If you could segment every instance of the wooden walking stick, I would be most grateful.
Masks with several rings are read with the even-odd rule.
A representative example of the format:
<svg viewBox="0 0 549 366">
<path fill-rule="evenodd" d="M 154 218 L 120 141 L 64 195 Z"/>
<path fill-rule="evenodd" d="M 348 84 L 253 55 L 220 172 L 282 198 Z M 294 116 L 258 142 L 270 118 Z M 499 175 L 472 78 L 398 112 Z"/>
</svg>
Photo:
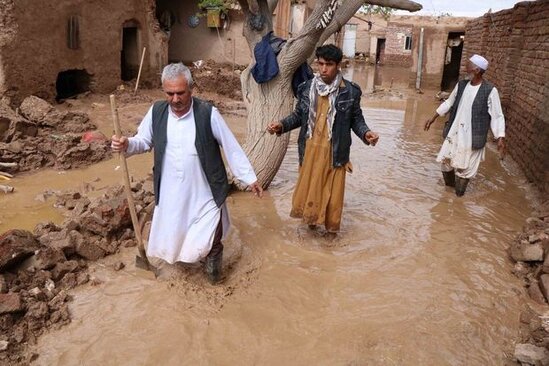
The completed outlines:
<svg viewBox="0 0 549 366">
<path fill-rule="evenodd" d="M 136 209 L 131 190 L 129 175 L 126 159 L 124 153 L 118 153 L 123 170 L 125 190 L 133 226 L 138 248 L 139 254 L 136 258 L 136 267 L 149 270 L 156 274 L 156 270 L 149 262 L 144 247 L 141 234 L 141 230 L 138 219 Z M 121 136 L 121 132 L 118 115 L 118 112 L 114 95 L 110 95 L 110 101 L 113 121 L 114 125 L 115 134 L 119 139 Z"/>
<path fill-rule="evenodd" d="M 134 91 L 134 95 L 137 92 L 141 75 L 143 65 L 146 49 L 144 46 L 141 59 L 139 69 L 138 74 Z"/>
</svg>

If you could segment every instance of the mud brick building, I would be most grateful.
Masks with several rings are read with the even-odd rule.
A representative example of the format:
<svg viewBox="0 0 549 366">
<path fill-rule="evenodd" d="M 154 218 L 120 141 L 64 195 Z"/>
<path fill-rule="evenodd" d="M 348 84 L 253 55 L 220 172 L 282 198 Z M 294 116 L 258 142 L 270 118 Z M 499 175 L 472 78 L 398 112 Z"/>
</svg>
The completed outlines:
<svg viewBox="0 0 549 366">
<path fill-rule="evenodd" d="M 522 168 L 528 178 L 544 193 L 549 193 L 549 13 L 549 0 L 517 3 L 514 8 L 487 14 L 469 22 L 466 28 L 464 50 L 461 64 L 463 74 L 467 58 L 476 53 L 483 55 L 489 60 L 490 65 L 484 77 L 496 85 L 500 93 L 507 124 L 507 139 L 509 152 Z"/>
<path fill-rule="evenodd" d="M 147 47 L 142 77 L 144 82 L 157 79 L 159 70 L 167 60 L 167 37 L 160 29 L 154 13 L 155 2 L 151 0 L 121 0 L 113 1 L 91 0 L 60 0 L 56 1 L 34 0 L 0 0 L 0 96 L 6 98 L 15 106 L 25 97 L 32 94 L 49 100 L 65 98 L 88 90 L 96 92 L 109 92 L 116 88 L 122 81 L 134 79 L 137 75 L 143 47 Z"/>
</svg>

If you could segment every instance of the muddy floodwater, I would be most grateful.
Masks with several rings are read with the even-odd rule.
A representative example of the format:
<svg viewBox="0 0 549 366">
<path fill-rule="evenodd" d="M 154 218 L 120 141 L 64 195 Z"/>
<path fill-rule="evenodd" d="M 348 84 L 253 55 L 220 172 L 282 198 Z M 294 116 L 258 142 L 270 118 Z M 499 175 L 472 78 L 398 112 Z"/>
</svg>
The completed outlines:
<svg viewBox="0 0 549 366">
<path fill-rule="evenodd" d="M 220 286 L 209 286 L 197 266 L 166 267 L 159 281 L 133 267 L 135 247 L 91 265 L 92 276 L 102 282 L 96 286 L 86 285 L 71 292 L 74 298 L 70 305 L 73 323 L 42 336 L 33 350 L 41 354 L 34 364 L 53 365 L 499 365 L 513 349 L 513 341 L 518 332 L 522 285 L 511 273 L 512 264 L 504 251 L 531 211 L 525 182 L 510 162 L 500 161 L 494 149 L 489 147 L 485 161 L 464 197 L 458 199 L 451 189 L 444 187 L 435 157 L 441 143 L 441 121 L 427 134 L 422 125 L 439 103 L 431 97 L 417 96 L 361 99 L 369 126 L 382 136 L 376 148 L 365 146 L 356 138 L 350 151 L 354 172 L 347 177 L 342 232 L 336 239 L 328 239 L 289 217 L 292 193 L 297 177 L 297 149 L 294 137 L 279 173 L 262 201 L 246 193 L 235 193 L 228 199 L 234 228 L 225 244 L 227 280 Z M 112 160 L 84 170 L 63 173 L 46 171 L 12 180 L 20 193 L 2 197 L 2 229 L 33 226 L 39 218 L 50 217 L 55 221 L 63 220 L 50 203 L 35 202 L 34 196 L 47 188 L 65 189 L 89 183 L 100 193 L 101 186 L 117 183 L 116 161 Z M 150 170 L 150 155 L 129 159 L 136 176 L 144 177 Z M 244 139 L 244 119 L 230 116 L 228 121 L 240 140 Z M 366 87 L 365 72 L 355 68 L 353 78 Z M 122 260 L 127 266 L 116 273 L 110 264 Z M 392 79 L 385 77 L 382 86 Z"/>
</svg>

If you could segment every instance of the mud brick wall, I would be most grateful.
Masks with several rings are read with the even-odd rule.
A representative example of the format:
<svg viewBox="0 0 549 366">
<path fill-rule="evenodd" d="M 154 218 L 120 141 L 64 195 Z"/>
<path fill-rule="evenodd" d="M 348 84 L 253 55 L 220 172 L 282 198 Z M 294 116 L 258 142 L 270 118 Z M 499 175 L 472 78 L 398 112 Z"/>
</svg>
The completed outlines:
<svg viewBox="0 0 549 366">
<path fill-rule="evenodd" d="M 477 53 L 487 58 L 490 64 L 484 78 L 494 83 L 499 92 L 506 120 L 506 133 L 509 153 L 520 165 L 528 179 L 538 187 L 542 193 L 549 193 L 549 39 L 549 0 L 541 0 L 534 2 L 523 2 L 516 4 L 514 8 L 483 16 L 469 22 L 466 28 L 464 50 L 462 55 L 461 70 L 464 75 L 467 60 L 472 54 Z"/>
<path fill-rule="evenodd" d="M 383 62 L 384 64 L 389 65 L 408 67 L 412 66 L 412 50 L 405 50 L 405 40 L 407 35 L 412 35 L 412 27 L 404 27 L 396 25 L 388 25 L 386 33 L 386 39 L 385 52 Z"/>
<path fill-rule="evenodd" d="M 84 70 L 91 75 L 90 91 L 103 93 L 112 92 L 121 82 L 121 58 L 123 26 L 126 22 L 132 22 L 138 25 L 137 46 L 139 59 L 143 47 L 147 47 L 141 78 L 142 83 L 157 81 L 161 67 L 167 60 L 167 37 L 160 30 L 154 14 L 155 6 L 154 0 L 120 0 L 107 2 L 102 0 L 60 0 L 56 1 L 34 0 L 0 0 L 0 97 L 8 97 L 12 105 L 16 105 L 29 95 L 35 95 L 52 101 L 56 94 L 56 82 L 59 73 L 69 70 Z M 68 20 L 72 17 L 78 20 L 78 32 L 79 46 L 72 49 L 68 47 Z"/>
</svg>

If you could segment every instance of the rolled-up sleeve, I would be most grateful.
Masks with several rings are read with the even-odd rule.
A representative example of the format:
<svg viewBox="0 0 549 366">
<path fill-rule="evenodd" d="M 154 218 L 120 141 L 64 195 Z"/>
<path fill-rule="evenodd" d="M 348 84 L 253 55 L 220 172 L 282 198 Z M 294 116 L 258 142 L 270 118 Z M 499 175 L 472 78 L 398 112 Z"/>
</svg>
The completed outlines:
<svg viewBox="0 0 549 366">
<path fill-rule="evenodd" d="M 129 157 L 130 156 L 146 152 L 151 150 L 153 146 L 152 119 L 152 106 L 143 119 L 138 128 L 136 135 L 128 139 L 128 147 L 125 155 Z"/>
<path fill-rule="evenodd" d="M 257 178 L 252 166 L 235 137 L 216 107 L 212 108 L 211 122 L 213 135 L 223 149 L 229 167 L 233 175 L 244 184 L 249 185 L 257 181 Z"/>
<path fill-rule="evenodd" d="M 491 129 L 493 134 L 495 138 L 505 137 L 505 121 L 500 100 L 499 94 L 496 88 L 494 87 L 489 95 L 488 100 L 488 111 L 491 117 Z"/>
</svg>

